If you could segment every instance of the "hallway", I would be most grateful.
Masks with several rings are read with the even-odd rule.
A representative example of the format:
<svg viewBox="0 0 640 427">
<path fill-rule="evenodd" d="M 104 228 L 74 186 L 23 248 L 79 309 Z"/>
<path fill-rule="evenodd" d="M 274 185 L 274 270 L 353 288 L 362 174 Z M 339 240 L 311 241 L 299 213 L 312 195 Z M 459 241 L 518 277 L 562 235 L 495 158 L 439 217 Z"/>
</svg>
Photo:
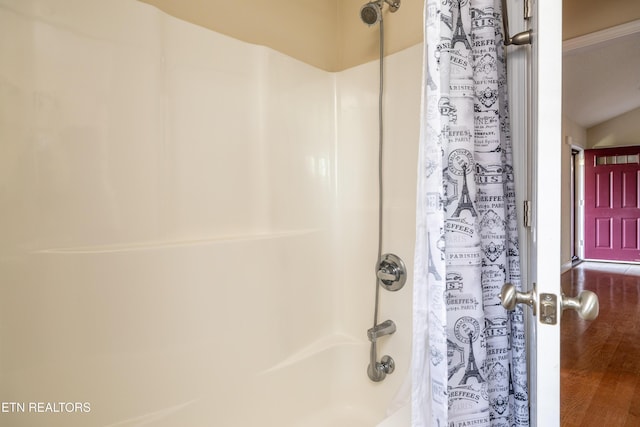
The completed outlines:
<svg viewBox="0 0 640 427">
<path fill-rule="evenodd" d="M 562 320 L 561 373 L 561 423 L 562 427 L 585 426 L 640 426 L 640 304 L 640 266 L 636 265 L 584 262 L 562 275 L 561 280 L 563 291 L 566 295 L 575 296 L 584 289 L 596 292 L 600 302 L 600 315 L 595 321 L 583 321 L 572 311 L 566 312 Z"/>
</svg>

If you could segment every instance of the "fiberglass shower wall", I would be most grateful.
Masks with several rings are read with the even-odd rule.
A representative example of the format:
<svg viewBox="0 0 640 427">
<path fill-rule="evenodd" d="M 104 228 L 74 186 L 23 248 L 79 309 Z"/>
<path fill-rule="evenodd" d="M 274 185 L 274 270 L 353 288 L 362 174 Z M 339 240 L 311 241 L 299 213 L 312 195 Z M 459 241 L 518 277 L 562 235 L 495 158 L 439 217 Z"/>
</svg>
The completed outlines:
<svg viewBox="0 0 640 427">
<path fill-rule="evenodd" d="M 372 319 L 376 228 L 377 64 L 367 64 L 338 74 L 322 71 L 264 47 L 246 44 L 170 17 L 152 7 L 132 1 L 0 0 L 0 209 L 2 213 L 0 255 L 0 402 L 90 402 L 91 413 L 64 415 L 2 413 L 0 423 L 15 426 L 129 425 L 135 422 L 154 422 L 158 425 L 288 425 L 330 405 L 359 406 L 379 420 L 410 366 L 410 289 L 383 298 L 382 316 L 396 319 L 400 331 L 382 347 L 399 362 L 398 373 L 375 388 L 365 376 L 369 350 L 365 335 Z M 412 48 L 389 59 L 388 72 L 398 76 L 387 90 L 388 111 L 388 155 L 386 245 L 411 265 L 420 78 L 420 49 Z M 306 359 L 312 361 L 280 377 L 272 373 Z"/>
</svg>

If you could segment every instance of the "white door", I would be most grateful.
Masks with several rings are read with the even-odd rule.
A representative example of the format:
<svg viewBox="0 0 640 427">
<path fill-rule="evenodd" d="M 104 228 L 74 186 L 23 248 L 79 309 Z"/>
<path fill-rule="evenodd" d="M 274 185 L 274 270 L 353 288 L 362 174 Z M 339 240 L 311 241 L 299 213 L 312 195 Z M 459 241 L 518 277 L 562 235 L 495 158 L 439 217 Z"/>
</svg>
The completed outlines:
<svg viewBox="0 0 640 427">
<path fill-rule="evenodd" d="M 520 143 L 527 148 L 521 149 L 520 165 L 529 172 L 520 180 L 525 183 L 519 186 L 532 202 L 530 227 L 524 233 L 521 251 L 523 265 L 529 265 L 524 278 L 531 288 L 534 283 L 536 290 L 532 303 L 536 310 L 528 309 L 530 373 L 531 426 L 544 427 L 560 426 L 560 325 L 563 299 L 560 286 L 561 242 L 560 216 L 561 196 L 561 157 L 562 135 L 561 127 L 562 75 L 562 2 L 557 0 L 531 0 L 530 18 L 527 24 L 523 24 L 523 0 L 507 0 L 512 24 L 512 33 L 523 30 L 528 25 L 532 31 L 531 47 L 509 47 L 510 61 L 525 63 L 526 70 L 518 76 L 510 78 L 511 104 L 514 132 L 514 145 Z M 591 295 L 583 300 L 585 312 L 581 315 L 592 315 L 597 312 L 597 297 Z M 578 299 L 573 299 L 565 305 L 578 306 Z M 528 145 L 518 140 L 518 134 L 524 139 L 528 139 Z M 525 107 L 518 104 L 526 101 Z"/>
</svg>

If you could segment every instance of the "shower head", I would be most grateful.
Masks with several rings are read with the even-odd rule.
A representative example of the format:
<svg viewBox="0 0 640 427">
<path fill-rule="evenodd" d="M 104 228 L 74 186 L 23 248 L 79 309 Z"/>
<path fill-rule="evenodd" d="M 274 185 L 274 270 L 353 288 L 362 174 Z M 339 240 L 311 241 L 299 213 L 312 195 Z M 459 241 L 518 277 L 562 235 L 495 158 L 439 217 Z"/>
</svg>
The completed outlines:
<svg viewBox="0 0 640 427">
<path fill-rule="evenodd" d="M 369 26 L 375 25 L 380 21 L 382 17 L 382 13 L 381 9 L 380 2 L 370 2 L 364 5 L 363 5 L 360 11 L 360 16 L 363 22 Z"/>
<path fill-rule="evenodd" d="M 369 26 L 375 25 L 382 20 L 382 8 L 385 3 L 389 4 L 389 9 L 392 13 L 398 10 L 400 6 L 400 0 L 375 0 L 367 3 L 363 5 L 360 11 L 360 16 L 363 22 Z"/>
</svg>

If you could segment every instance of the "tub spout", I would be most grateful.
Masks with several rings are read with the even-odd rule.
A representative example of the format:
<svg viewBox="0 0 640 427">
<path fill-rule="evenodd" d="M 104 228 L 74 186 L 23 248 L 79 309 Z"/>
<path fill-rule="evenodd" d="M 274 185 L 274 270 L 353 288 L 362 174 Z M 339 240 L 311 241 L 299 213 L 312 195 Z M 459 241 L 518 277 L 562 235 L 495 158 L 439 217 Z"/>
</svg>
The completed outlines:
<svg viewBox="0 0 640 427">
<path fill-rule="evenodd" d="M 368 338 L 372 343 L 376 342 L 378 337 L 392 334 L 396 331 L 396 327 L 395 323 L 391 320 L 387 320 L 383 322 L 374 326 L 367 331 Z"/>
</svg>

